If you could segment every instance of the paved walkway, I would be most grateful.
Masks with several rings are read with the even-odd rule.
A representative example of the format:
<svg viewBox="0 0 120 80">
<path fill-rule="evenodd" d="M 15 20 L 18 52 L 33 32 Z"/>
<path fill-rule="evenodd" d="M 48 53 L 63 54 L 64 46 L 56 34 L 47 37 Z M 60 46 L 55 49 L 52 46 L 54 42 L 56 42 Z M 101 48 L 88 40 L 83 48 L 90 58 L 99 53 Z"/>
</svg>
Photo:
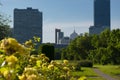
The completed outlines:
<svg viewBox="0 0 120 80">
<path fill-rule="evenodd" d="M 95 72 L 100 76 L 106 79 L 107 80 L 117 80 L 115 79 L 110 76 L 106 74 L 105 74 L 98 69 L 97 68 L 93 68 L 94 72 Z"/>
</svg>

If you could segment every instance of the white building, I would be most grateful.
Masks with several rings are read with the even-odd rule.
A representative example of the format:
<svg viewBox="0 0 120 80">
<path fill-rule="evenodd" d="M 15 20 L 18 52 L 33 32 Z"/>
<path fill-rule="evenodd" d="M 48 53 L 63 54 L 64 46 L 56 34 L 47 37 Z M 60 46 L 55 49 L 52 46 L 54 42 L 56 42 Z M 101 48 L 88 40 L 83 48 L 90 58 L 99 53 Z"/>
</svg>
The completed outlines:
<svg viewBox="0 0 120 80">
<path fill-rule="evenodd" d="M 74 29 L 74 31 L 70 36 L 70 40 L 72 40 L 76 38 L 77 36 L 78 38 L 78 35 L 75 31 Z"/>
</svg>

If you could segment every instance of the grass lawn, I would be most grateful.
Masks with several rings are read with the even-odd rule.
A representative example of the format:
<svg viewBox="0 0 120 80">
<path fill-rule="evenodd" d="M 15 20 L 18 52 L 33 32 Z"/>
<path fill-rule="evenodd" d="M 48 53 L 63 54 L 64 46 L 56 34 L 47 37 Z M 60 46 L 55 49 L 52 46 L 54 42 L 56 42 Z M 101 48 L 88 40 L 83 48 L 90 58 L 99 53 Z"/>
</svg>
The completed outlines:
<svg viewBox="0 0 120 80">
<path fill-rule="evenodd" d="M 80 69 L 83 71 L 78 71 L 72 72 L 72 75 L 75 77 L 86 76 L 88 80 L 106 80 L 104 79 L 95 73 L 92 69 L 93 68 L 89 68 L 83 67 Z"/>
<path fill-rule="evenodd" d="M 120 65 L 95 65 L 95 67 L 99 68 L 101 71 L 117 79 L 120 79 Z"/>
<path fill-rule="evenodd" d="M 86 76 L 87 78 L 87 80 L 106 80 L 104 79 L 95 73 L 92 68 L 83 67 L 82 66 L 81 71 L 76 71 L 72 72 L 72 74 L 71 75 L 75 77 L 79 77 L 78 78 L 82 76 Z M 120 78 L 120 65 L 96 65 L 93 67 L 96 67 L 102 71 L 104 73 L 110 75 L 110 76 L 119 80 Z M 70 61 L 68 62 L 72 65 L 74 65 L 78 62 L 76 61 Z M 58 60 L 58 62 L 63 62 L 60 60 Z"/>
<path fill-rule="evenodd" d="M 87 68 L 83 67 L 82 66 L 81 71 L 77 71 L 73 72 L 73 74 L 71 75 L 76 76 L 82 76 L 93 77 L 97 77 L 98 75 L 91 69 L 93 68 Z"/>
<path fill-rule="evenodd" d="M 88 76 L 87 80 L 106 80 L 102 78 L 101 77 L 91 78 L 90 78 Z"/>
</svg>

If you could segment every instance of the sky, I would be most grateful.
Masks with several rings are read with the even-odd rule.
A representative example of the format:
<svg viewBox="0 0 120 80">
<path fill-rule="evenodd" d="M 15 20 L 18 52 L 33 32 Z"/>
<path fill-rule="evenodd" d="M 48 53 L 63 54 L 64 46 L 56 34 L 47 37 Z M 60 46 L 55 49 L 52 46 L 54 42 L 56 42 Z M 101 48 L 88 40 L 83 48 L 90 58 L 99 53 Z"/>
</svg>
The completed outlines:
<svg viewBox="0 0 120 80">
<path fill-rule="evenodd" d="M 43 41 L 44 43 L 49 42 L 53 43 L 54 41 L 55 43 L 55 28 L 58 28 L 62 30 L 60 31 L 63 31 L 65 36 L 70 36 L 71 32 L 72 34 L 74 30 L 79 34 L 82 33 L 89 32 L 89 27 L 92 26 L 93 26 L 93 4 L 94 0 L 0 0 L 0 1 L 2 5 L 0 7 L 0 12 L 8 16 L 10 16 L 10 20 L 12 20 L 11 24 L 10 22 L 11 27 L 13 27 L 13 12 L 14 8 L 22 9 L 26 9 L 28 7 L 32 7 L 34 9 L 39 9 L 39 11 L 43 12 Z M 115 29 L 120 27 L 120 4 L 119 6 L 120 0 L 111 0 L 111 29 Z"/>
</svg>

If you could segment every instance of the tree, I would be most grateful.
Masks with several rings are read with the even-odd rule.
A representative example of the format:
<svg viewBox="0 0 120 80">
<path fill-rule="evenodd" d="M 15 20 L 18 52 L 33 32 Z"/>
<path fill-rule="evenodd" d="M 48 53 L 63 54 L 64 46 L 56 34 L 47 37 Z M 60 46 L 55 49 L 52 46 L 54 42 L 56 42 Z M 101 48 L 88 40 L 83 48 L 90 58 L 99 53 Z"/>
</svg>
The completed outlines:
<svg viewBox="0 0 120 80">
<path fill-rule="evenodd" d="M 41 46 L 41 52 L 44 53 L 48 58 L 49 56 L 50 61 L 53 60 L 54 60 L 54 46 L 51 44 L 44 44 L 42 45 Z"/>
<path fill-rule="evenodd" d="M 6 37 L 11 36 L 11 30 L 9 25 L 8 24 L 9 20 L 4 18 L 0 13 L 0 40 Z"/>
<path fill-rule="evenodd" d="M 56 60 L 60 60 L 61 58 L 62 49 L 60 48 L 55 48 L 55 55 L 54 56 Z"/>
<path fill-rule="evenodd" d="M 89 52 L 89 50 L 93 49 L 93 47 L 91 43 L 91 38 L 93 37 L 89 36 L 86 32 L 83 36 L 80 36 L 75 39 L 72 41 L 71 42 L 67 48 L 66 52 L 68 53 L 66 54 L 69 59 L 79 60 L 82 59 L 80 60 L 84 59 L 87 59 Z"/>
</svg>

